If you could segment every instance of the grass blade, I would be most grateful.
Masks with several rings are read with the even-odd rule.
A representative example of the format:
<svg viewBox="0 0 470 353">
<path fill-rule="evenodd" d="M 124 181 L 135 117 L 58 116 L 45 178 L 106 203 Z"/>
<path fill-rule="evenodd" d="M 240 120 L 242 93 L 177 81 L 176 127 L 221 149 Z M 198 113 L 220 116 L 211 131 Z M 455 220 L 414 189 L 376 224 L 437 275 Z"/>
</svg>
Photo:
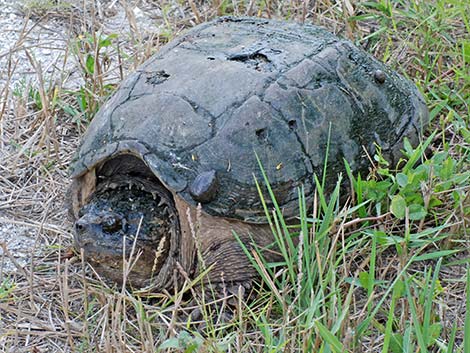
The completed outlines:
<svg viewBox="0 0 470 353">
<path fill-rule="evenodd" d="M 464 333 L 464 352 L 470 352 L 470 267 L 467 267 L 466 280 L 466 312 L 465 316 Z"/>
<path fill-rule="evenodd" d="M 334 352 L 336 352 L 340 353 L 345 351 L 344 347 L 343 346 L 339 340 L 328 330 L 328 328 L 318 321 L 315 321 L 315 326 L 317 329 L 320 335 L 327 344 L 331 347 Z"/>
</svg>

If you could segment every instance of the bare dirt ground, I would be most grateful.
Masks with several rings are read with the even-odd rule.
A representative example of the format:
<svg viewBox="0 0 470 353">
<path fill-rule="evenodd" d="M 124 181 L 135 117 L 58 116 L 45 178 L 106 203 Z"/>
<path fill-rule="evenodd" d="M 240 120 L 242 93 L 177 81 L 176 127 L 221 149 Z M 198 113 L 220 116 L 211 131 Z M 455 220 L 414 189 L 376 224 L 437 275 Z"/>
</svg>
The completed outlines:
<svg viewBox="0 0 470 353">
<path fill-rule="evenodd" d="M 59 239 L 69 245 L 71 239 L 70 228 L 63 202 L 63 196 L 69 183 L 67 168 L 78 143 L 78 135 L 83 131 L 80 121 L 81 117 L 71 119 L 59 113 L 51 117 L 47 107 L 37 106 L 42 94 L 51 95 L 52 105 L 58 110 L 63 102 L 54 103 L 54 91 L 76 90 L 84 84 L 83 71 L 72 52 L 71 38 L 89 33 L 91 28 L 98 30 L 103 37 L 115 35 L 123 53 L 130 56 L 139 51 L 141 56 L 128 58 L 128 63 L 117 63 L 114 56 L 110 55 L 109 69 L 104 78 L 107 84 L 116 85 L 127 71 L 131 71 L 160 46 L 159 36 L 165 37 L 176 29 L 195 24 L 185 18 L 191 9 L 181 7 L 178 3 L 165 2 L 165 7 L 151 1 L 124 2 L 125 6 L 118 1 L 75 1 L 59 2 L 56 7 L 52 1 L 18 1 L 0 0 L 0 86 L 1 90 L 0 113 L 0 237 L 4 250 L 0 250 L 1 259 L 0 279 L 21 267 L 34 264 L 33 259 L 40 254 L 37 250 L 52 245 L 49 237 L 44 237 L 44 231 L 54 234 L 52 244 Z M 149 47 L 135 51 L 137 45 Z M 335 28 L 335 22 L 330 27 Z"/>
<path fill-rule="evenodd" d="M 94 2 L 95 8 L 87 8 L 81 1 L 71 2 L 60 11 L 52 2 L 16 1 L 1 0 L 0 5 L 0 236 L 0 298 L 8 291 L 15 289 L 20 303 L 22 295 L 33 297 L 30 308 L 19 305 L 0 304 L 0 351 L 5 352 L 35 351 L 68 351 L 72 348 L 58 347 L 54 336 L 68 330 L 64 321 L 52 312 L 54 292 L 60 291 L 61 266 L 64 262 L 61 256 L 69 256 L 68 250 L 72 240 L 71 227 L 64 204 L 64 198 L 69 182 L 67 168 L 77 146 L 79 134 L 83 131 L 78 122 L 82 119 L 80 115 L 74 120 L 59 112 L 59 104 L 54 103 L 54 92 L 73 91 L 85 83 L 76 57 L 70 51 L 70 38 L 87 31 L 98 22 L 100 33 L 104 36 L 112 34 L 119 37 L 123 54 L 128 49 L 127 45 L 137 33 L 143 40 L 160 32 L 162 21 L 157 19 L 161 10 L 156 6 L 148 8 L 142 1 L 139 6 L 122 7 L 117 1 Z M 109 85 L 117 83 L 123 73 L 116 69 L 109 71 L 106 81 Z M 41 337 L 52 333 L 51 339 L 44 341 Z M 51 317 L 44 327 L 44 315 Z M 41 106 L 48 99 L 50 104 Z M 36 345 L 35 340 L 42 342 Z M 118 64 L 111 62 L 110 66 Z"/>
<path fill-rule="evenodd" d="M 0 223 L 0 238 L 12 257 L 5 257 L 5 253 L 1 251 L 3 262 L 2 270 L 4 274 L 15 269 L 12 259 L 17 261 L 16 266 L 26 266 L 37 254 L 37 249 L 50 245 L 41 235 L 43 230 L 54 232 L 68 242 L 71 236 L 68 232 L 70 228 L 63 204 L 63 195 L 68 182 L 67 173 L 67 165 L 76 146 L 76 132 L 74 126 L 68 126 L 70 121 L 55 121 L 51 124 L 29 110 L 31 91 L 37 91 L 41 85 L 59 87 L 63 90 L 72 90 L 83 84 L 80 71 L 75 58 L 68 51 L 72 28 L 68 20 L 72 20 L 75 27 L 80 27 L 80 9 L 77 4 L 66 8 L 67 13 L 63 16 L 48 14 L 51 9 L 46 8 L 41 11 L 27 6 L 34 2 L 0 1 L 0 27 L 2 31 L 0 38 L 0 85 L 4 93 L 2 107 L 0 158 L 1 162 Z M 124 7 L 112 2 L 101 8 L 100 29 L 103 35 L 118 33 L 125 38 L 131 34 Z M 131 10 L 142 29 L 143 35 L 148 31 L 155 33 L 159 30 L 150 16 L 137 6 Z M 46 124 L 54 128 L 54 141 L 48 140 Z M 44 167 L 45 158 L 55 166 L 46 171 Z M 52 144 L 60 147 L 60 153 L 50 150 Z"/>
</svg>

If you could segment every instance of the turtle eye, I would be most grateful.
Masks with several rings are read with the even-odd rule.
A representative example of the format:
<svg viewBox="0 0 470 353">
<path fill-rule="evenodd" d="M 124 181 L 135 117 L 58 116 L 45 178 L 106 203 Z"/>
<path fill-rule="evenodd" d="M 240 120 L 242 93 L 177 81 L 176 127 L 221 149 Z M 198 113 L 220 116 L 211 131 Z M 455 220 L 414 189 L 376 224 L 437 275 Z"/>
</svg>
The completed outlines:
<svg viewBox="0 0 470 353">
<path fill-rule="evenodd" d="M 101 221 L 102 228 L 104 232 L 112 233 L 121 230 L 122 226 L 122 222 L 120 218 L 114 215 L 106 215 L 108 216 L 103 217 Z"/>
</svg>

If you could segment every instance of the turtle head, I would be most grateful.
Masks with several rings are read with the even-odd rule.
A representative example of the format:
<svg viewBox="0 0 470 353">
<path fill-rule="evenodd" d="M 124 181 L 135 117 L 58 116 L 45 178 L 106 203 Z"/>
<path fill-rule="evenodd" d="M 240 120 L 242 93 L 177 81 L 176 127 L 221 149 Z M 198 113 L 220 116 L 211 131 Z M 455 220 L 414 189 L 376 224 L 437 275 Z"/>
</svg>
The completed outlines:
<svg viewBox="0 0 470 353">
<path fill-rule="evenodd" d="M 79 211 L 79 217 L 75 223 L 74 239 L 76 248 L 83 249 L 84 258 L 92 264 L 97 272 L 118 283 L 123 283 L 125 273 L 127 282 L 133 286 L 140 287 L 148 285 L 158 274 L 168 255 L 170 247 L 170 239 L 179 228 L 177 214 L 171 196 L 163 186 L 148 180 L 137 177 L 131 177 L 127 175 L 117 175 L 99 184 L 96 190 L 89 200 Z"/>
<path fill-rule="evenodd" d="M 75 231 L 81 246 L 93 243 L 96 236 L 104 233 L 108 234 L 119 233 L 123 232 L 124 233 L 128 232 L 129 228 L 127 223 L 127 219 L 121 214 L 107 210 L 101 210 L 94 208 L 83 215 L 75 224 Z"/>
</svg>

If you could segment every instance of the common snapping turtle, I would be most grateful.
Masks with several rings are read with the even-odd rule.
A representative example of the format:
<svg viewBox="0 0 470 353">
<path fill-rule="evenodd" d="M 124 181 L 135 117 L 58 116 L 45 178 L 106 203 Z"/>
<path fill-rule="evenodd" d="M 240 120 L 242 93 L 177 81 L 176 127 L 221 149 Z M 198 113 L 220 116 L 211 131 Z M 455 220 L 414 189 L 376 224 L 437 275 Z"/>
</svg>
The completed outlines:
<svg viewBox="0 0 470 353">
<path fill-rule="evenodd" d="M 261 174 L 255 155 L 261 160 L 286 220 L 295 217 L 298 210 L 297 187 L 303 184 L 307 202 L 314 198 L 314 173 L 321 176 L 328 144 L 327 191 L 335 184 L 339 173 L 344 171 L 344 157 L 354 172 L 367 173 L 369 164 L 367 153 L 373 155 L 377 143 L 386 158 L 393 162 L 398 161 L 402 141 L 406 137 L 416 145 L 423 125 L 428 121 L 428 112 L 424 102 L 414 85 L 351 43 L 315 26 L 253 18 L 230 18 L 224 17 L 198 26 L 168 44 L 123 82 L 112 98 L 103 106 L 90 125 L 72 167 L 73 182 L 70 197 L 75 220 L 75 245 L 84 249 L 85 258 L 100 272 L 120 283 L 123 277 L 123 254 L 140 254 L 127 278 L 133 286 L 151 285 L 157 290 L 173 287 L 182 270 L 193 276 L 201 270 L 198 250 L 206 267 L 212 266 L 209 276 L 212 283 L 248 283 L 256 275 L 234 236 L 235 231 L 248 244 L 253 240 L 263 247 L 273 241 L 254 181 Z"/>
</svg>

